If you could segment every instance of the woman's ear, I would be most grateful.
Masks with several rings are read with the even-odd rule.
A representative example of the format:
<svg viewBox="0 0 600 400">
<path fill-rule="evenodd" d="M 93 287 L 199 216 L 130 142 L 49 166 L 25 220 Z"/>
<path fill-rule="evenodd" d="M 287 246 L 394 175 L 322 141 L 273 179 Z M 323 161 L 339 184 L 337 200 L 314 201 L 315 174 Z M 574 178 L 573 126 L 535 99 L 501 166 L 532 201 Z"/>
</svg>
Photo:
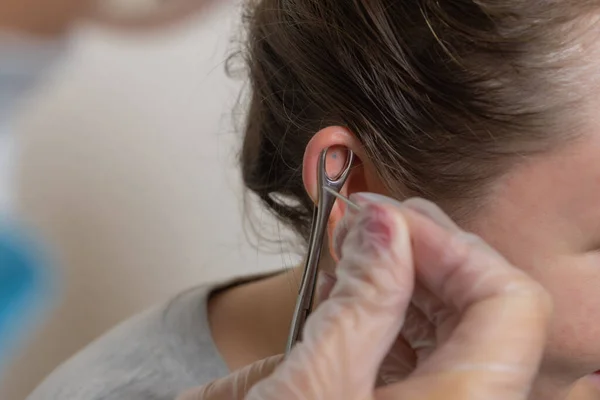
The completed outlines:
<svg viewBox="0 0 600 400">
<path fill-rule="evenodd" d="M 383 186 L 373 166 L 365 156 L 363 146 L 358 140 L 348 129 L 337 126 L 331 126 L 321 130 L 314 136 L 306 147 L 303 163 L 303 180 L 306 191 L 317 205 L 318 201 L 318 166 L 320 157 L 323 150 L 328 149 L 326 160 L 326 168 L 328 176 L 333 177 L 339 175 L 346 164 L 349 149 L 355 156 L 350 174 L 340 193 L 346 197 L 355 192 L 370 192 L 383 193 Z M 336 201 L 334 205 L 328 221 L 328 242 L 332 243 L 331 239 L 336 226 L 344 214 L 346 206 L 342 201 Z"/>
</svg>

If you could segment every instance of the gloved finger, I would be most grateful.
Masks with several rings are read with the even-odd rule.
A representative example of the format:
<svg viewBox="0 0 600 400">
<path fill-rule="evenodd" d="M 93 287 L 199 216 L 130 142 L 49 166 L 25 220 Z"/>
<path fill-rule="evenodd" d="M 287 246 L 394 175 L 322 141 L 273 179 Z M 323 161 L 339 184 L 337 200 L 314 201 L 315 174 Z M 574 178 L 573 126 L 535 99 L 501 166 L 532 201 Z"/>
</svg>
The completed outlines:
<svg viewBox="0 0 600 400">
<path fill-rule="evenodd" d="M 285 363 L 268 379 L 255 386 L 249 395 L 249 400 L 282 399 L 290 400 L 305 399 L 366 399 L 371 397 L 378 369 L 390 346 L 394 343 L 404 320 L 404 313 L 409 303 L 413 285 L 414 276 L 409 235 L 402 214 L 397 208 L 387 205 L 370 205 L 361 211 L 342 245 L 342 257 L 336 270 L 337 282 L 329 298 L 310 317 L 303 333 L 303 340 L 293 349 Z"/>
<path fill-rule="evenodd" d="M 248 392 L 256 383 L 270 375 L 283 359 L 283 355 L 268 358 L 254 363 L 221 379 L 212 382 L 206 385 L 192 389 L 178 397 L 177 400 L 243 400 Z"/>
<path fill-rule="evenodd" d="M 435 204 L 421 198 L 411 198 L 401 202 L 392 198 L 380 194 L 365 192 L 351 194 L 350 198 L 354 203 L 362 207 L 372 204 L 385 204 L 399 208 L 408 208 L 433 220 L 439 225 L 452 232 L 459 232 L 461 228 Z M 332 247 L 334 255 L 337 261 L 341 256 L 341 245 L 344 241 L 346 236 L 353 224 L 356 216 L 358 215 L 358 211 L 353 208 L 349 208 L 346 212 L 343 219 L 337 224 Z"/>
<path fill-rule="evenodd" d="M 415 375 L 427 375 L 433 373 L 479 373 L 480 382 L 493 381 L 495 387 L 501 386 L 511 393 L 502 393 L 506 396 L 526 393 L 539 365 L 551 308 L 549 297 L 540 285 L 512 265 L 479 238 L 459 231 L 448 230 L 421 214 L 405 209 L 404 213 L 411 233 L 413 254 L 415 260 L 417 279 L 422 283 L 444 303 L 456 309 L 461 316 L 460 321 L 448 339 L 417 370 Z"/>
</svg>

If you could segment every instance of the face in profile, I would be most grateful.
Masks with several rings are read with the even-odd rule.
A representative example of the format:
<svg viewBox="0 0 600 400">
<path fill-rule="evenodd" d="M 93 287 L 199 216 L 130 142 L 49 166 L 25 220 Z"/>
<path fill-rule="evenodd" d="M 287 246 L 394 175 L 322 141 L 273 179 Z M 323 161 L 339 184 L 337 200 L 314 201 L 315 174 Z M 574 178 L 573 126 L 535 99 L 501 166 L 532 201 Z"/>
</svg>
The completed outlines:
<svg viewBox="0 0 600 400">
<path fill-rule="evenodd" d="M 545 286 L 553 297 L 555 308 L 542 374 L 550 382 L 556 383 L 572 381 L 600 370 L 600 128 L 591 124 L 589 134 L 554 151 L 525 159 L 498 181 L 489 197 L 489 203 L 471 222 L 467 228 L 479 234 L 513 263 L 527 272 Z"/>
</svg>

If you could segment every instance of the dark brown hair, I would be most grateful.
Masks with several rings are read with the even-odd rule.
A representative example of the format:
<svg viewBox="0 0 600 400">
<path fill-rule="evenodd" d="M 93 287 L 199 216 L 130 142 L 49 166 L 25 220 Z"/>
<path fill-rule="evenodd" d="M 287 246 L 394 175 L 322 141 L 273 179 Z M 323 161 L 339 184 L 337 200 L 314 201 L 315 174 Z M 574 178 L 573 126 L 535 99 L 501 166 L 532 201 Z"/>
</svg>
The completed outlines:
<svg viewBox="0 0 600 400">
<path fill-rule="evenodd" d="M 323 127 L 334 125 L 345 126 L 356 135 L 384 182 L 394 196 L 420 195 L 437 202 L 457 218 L 464 218 L 482 202 L 491 182 L 502 174 L 521 157 L 547 150 L 563 139 L 576 118 L 569 118 L 585 95 L 583 88 L 584 63 L 579 60 L 587 50 L 579 32 L 597 6 L 597 1 L 577 0 L 262 0 L 251 2 L 247 16 L 246 60 L 251 86 L 251 95 L 241 158 L 244 184 L 277 216 L 306 238 L 313 204 L 304 189 L 301 176 L 303 153 L 310 138 Z"/>
</svg>

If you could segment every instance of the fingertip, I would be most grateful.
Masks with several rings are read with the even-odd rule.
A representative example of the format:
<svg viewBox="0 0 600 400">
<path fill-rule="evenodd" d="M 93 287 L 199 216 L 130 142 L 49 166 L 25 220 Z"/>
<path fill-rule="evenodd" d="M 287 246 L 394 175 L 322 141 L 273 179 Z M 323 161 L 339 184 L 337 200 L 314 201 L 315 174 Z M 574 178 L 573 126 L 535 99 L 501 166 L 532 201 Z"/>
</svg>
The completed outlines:
<svg viewBox="0 0 600 400">
<path fill-rule="evenodd" d="M 350 229 L 342 246 L 342 255 L 336 274 L 339 281 L 345 281 L 340 285 L 336 286 L 332 295 L 340 291 L 345 292 L 345 282 L 356 278 L 372 288 L 378 296 L 396 299 L 404 299 L 410 296 L 414 283 L 414 269 L 410 235 L 408 229 L 408 225 L 403 214 L 396 206 L 387 204 L 370 204 L 363 209 Z M 358 292 L 355 296 L 365 296 Z"/>
<path fill-rule="evenodd" d="M 391 255 L 400 250 L 397 245 L 402 245 L 407 236 L 407 224 L 402 214 L 393 206 L 387 204 L 373 203 L 365 206 L 358 216 L 355 223 L 350 228 L 346 234 L 346 238 L 342 246 L 343 252 L 352 255 L 359 255 L 376 260 Z"/>
</svg>

